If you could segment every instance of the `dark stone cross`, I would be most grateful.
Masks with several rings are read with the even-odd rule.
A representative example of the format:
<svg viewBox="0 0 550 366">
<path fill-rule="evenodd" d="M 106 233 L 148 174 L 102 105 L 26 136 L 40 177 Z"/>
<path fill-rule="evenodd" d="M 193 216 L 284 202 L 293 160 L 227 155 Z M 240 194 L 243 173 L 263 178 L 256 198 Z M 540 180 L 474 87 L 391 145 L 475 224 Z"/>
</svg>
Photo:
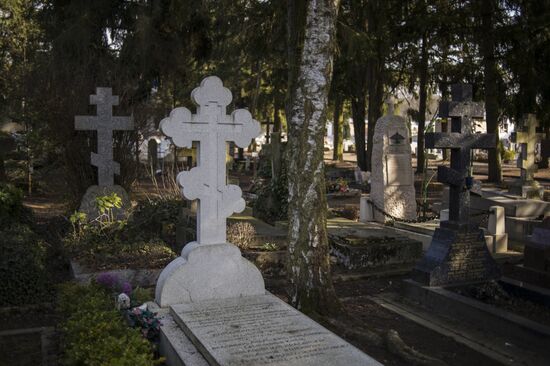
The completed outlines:
<svg viewBox="0 0 550 366">
<path fill-rule="evenodd" d="M 499 270 L 487 247 L 483 231 L 474 223 L 469 221 L 469 174 L 471 150 L 481 148 L 495 148 L 497 138 L 492 134 L 473 134 L 472 122 L 473 118 L 483 118 L 484 114 L 483 104 L 472 102 L 472 87 L 468 85 L 452 85 L 452 102 L 441 102 L 439 117 L 451 117 L 451 133 L 426 133 L 426 148 L 451 148 L 451 168 L 438 166 L 438 181 L 450 185 L 449 220 L 440 223 L 440 227 L 435 230 L 430 246 L 421 261 L 417 263 L 412 273 L 412 279 L 423 285 L 438 286 L 485 281 L 499 277 Z"/>
<path fill-rule="evenodd" d="M 484 115 L 484 107 L 482 103 L 472 102 L 472 85 L 456 84 L 452 86 L 452 101 L 441 102 L 439 116 L 443 118 L 451 118 L 451 133 L 426 133 L 426 148 L 451 149 L 451 156 L 450 167 L 438 166 L 438 182 L 450 184 L 449 213 L 449 221 L 454 225 L 469 227 L 469 218 L 470 194 L 467 183 L 471 160 L 471 149 L 487 149 L 496 147 L 496 139 L 494 134 L 482 134 L 473 132 L 473 119 L 482 119 Z"/>
</svg>

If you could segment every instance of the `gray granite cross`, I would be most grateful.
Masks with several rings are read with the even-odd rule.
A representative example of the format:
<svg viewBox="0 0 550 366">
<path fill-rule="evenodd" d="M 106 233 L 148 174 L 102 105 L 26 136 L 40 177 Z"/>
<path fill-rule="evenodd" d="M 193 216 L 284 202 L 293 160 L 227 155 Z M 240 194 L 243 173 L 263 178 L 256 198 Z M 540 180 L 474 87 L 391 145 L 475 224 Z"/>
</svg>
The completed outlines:
<svg viewBox="0 0 550 366">
<path fill-rule="evenodd" d="M 451 118 L 451 133 L 426 133 L 426 148 L 451 148 L 451 157 L 450 168 L 443 166 L 438 166 L 438 181 L 450 185 L 449 214 L 449 222 L 456 226 L 469 228 L 469 219 L 470 193 L 466 184 L 470 166 L 472 149 L 482 149 L 496 148 L 496 138 L 494 134 L 477 134 L 473 132 L 473 119 L 480 119 L 484 117 L 484 107 L 482 103 L 472 102 L 472 86 L 465 84 L 454 84 L 452 88 L 452 101 L 445 101 L 440 103 L 439 116 L 443 118 Z"/>
<path fill-rule="evenodd" d="M 522 182 L 532 182 L 534 179 L 534 175 L 537 169 L 537 165 L 535 161 L 535 153 L 536 145 L 541 135 L 538 131 L 538 122 L 534 114 L 527 114 L 524 118 L 523 125 L 520 131 L 512 133 L 511 140 L 515 143 L 520 144 L 521 148 L 521 152 L 517 160 L 517 165 L 521 170 L 521 176 Z"/>
<path fill-rule="evenodd" d="M 98 168 L 98 186 L 114 186 L 114 174 L 120 174 L 120 166 L 117 162 L 113 161 L 113 147 L 112 134 L 114 130 L 133 130 L 133 122 L 131 117 L 118 117 L 112 115 L 112 107 L 119 104 L 119 100 L 118 96 L 112 96 L 112 88 L 106 88 L 98 87 L 95 94 L 90 96 L 90 104 L 97 105 L 97 116 L 75 116 L 75 130 L 97 130 L 97 153 L 91 153 L 91 163 Z"/>
</svg>

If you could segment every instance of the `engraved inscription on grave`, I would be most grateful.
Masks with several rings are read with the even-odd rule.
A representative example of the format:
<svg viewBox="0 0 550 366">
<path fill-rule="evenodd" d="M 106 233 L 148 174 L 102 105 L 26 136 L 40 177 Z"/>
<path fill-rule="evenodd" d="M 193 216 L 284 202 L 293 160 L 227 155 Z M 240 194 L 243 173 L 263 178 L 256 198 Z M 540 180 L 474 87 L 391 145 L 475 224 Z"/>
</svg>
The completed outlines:
<svg viewBox="0 0 550 366">
<path fill-rule="evenodd" d="M 412 174 L 402 174 L 408 170 L 406 170 L 410 162 L 410 156 L 406 155 L 396 154 L 387 154 L 386 157 L 387 170 L 386 171 L 387 175 L 386 180 L 386 185 L 412 185 Z"/>
<path fill-rule="evenodd" d="M 361 365 L 379 365 L 375 361 L 299 312 L 270 295 L 264 295 L 247 298 L 229 299 L 222 302 L 195 304 L 186 304 L 173 306 L 176 320 L 188 335 L 198 346 L 211 364 L 218 365 L 309 365 L 332 364 Z"/>
</svg>

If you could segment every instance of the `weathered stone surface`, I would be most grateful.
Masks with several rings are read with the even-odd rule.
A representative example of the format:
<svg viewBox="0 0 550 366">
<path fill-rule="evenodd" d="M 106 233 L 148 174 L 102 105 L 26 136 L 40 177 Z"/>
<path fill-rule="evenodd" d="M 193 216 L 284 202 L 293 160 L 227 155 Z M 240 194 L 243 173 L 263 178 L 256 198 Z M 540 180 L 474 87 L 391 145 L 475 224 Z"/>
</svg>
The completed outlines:
<svg viewBox="0 0 550 366">
<path fill-rule="evenodd" d="M 242 257 L 239 249 L 231 244 L 194 245 L 190 242 L 184 249 L 181 256 L 172 261 L 162 272 L 157 283 L 155 301 L 162 307 L 177 304 L 216 299 L 256 295 L 265 293 L 264 282 L 260 271 L 251 263 Z"/>
<path fill-rule="evenodd" d="M 421 257 L 422 253 L 422 242 L 403 236 L 395 235 L 391 237 L 385 236 L 380 236 L 362 237 L 354 235 L 344 236 L 330 235 L 330 253 L 337 258 L 338 263 L 351 270 L 375 268 L 388 265 L 413 263 Z"/>
<path fill-rule="evenodd" d="M 550 273 L 550 217 L 546 217 L 540 227 L 534 228 L 530 243 L 525 246 L 524 257 L 524 264 L 526 268 L 544 272 Z"/>
<path fill-rule="evenodd" d="M 124 219 L 127 215 L 127 211 L 131 206 L 130 200 L 128 195 L 124 188 L 118 185 L 104 186 L 93 185 L 88 188 L 82 199 L 79 211 L 83 212 L 87 215 L 88 219 L 92 220 L 100 216 L 96 200 L 98 198 L 116 193 L 121 198 L 122 202 L 121 208 L 113 208 L 113 214 L 116 219 Z"/>
<path fill-rule="evenodd" d="M 97 87 L 96 94 L 90 96 L 90 104 L 97 105 L 97 116 L 75 116 L 75 130 L 97 130 L 97 153 L 91 153 L 91 163 L 98 168 L 98 186 L 114 186 L 114 174 L 120 174 L 120 167 L 118 163 L 113 160 L 113 147 L 112 134 L 114 130 L 133 130 L 133 121 L 131 117 L 113 117 L 112 112 L 112 107 L 118 105 L 119 101 L 118 96 L 112 96 L 112 88 L 101 88 Z"/>
<path fill-rule="evenodd" d="M 240 365 L 254 366 L 259 365 L 283 366 L 332 365 L 360 366 L 379 365 L 381 364 L 274 296 L 269 294 L 256 296 L 197 303 L 177 305 L 171 307 L 171 315 L 211 365 L 235 366 Z"/>
<path fill-rule="evenodd" d="M 473 133 L 472 118 L 483 118 L 483 113 L 478 104 L 471 101 L 472 93 L 471 85 L 452 85 L 452 93 L 453 101 L 440 104 L 440 117 L 451 117 L 451 133 L 426 133 L 426 148 L 451 148 L 451 162 L 450 167 L 438 166 L 438 181 L 450 185 L 449 214 L 449 221 L 441 221 L 440 228 L 436 229 L 430 246 L 426 254 L 416 266 L 412 275 L 412 279 L 429 286 L 439 286 L 470 282 L 479 282 L 497 278 L 500 274 L 497 266 L 488 250 L 483 232 L 470 217 L 470 190 L 473 185 L 473 179 L 469 174 L 471 149 L 478 148 L 494 148 L 496 143 L 495 135 L 488 134 L 477 134 Z"/>
<path fill-rule="evenodd" d="M 416 205 L 411 156 L 411 148 L 409 142 L 409 133 L 406 120 L 400 116 L 393 115 L 393 108 L 389 108 L 389 114 L 379 119 L 376 124 L 373 140 L 371 187 L 371 200 L 379 207 L 389 214 L 399 218 L 416 219 Z M 375 209 L 374 214 L 376 221 L 384 222 L 387 218 Z"/>
<path fill-rule="evenodd" d="M 471 102 L 472 90 L 471 85 L 457 84 L 452 86 L 452 92 L 453 102 L 441 102 L 439 116 L 444 118 L 451 117 L 451 133 L 426 133 L 426 148 L 451 148 L 451 167 L 438 166 L 438 181 L 450 185 L 449 214 L 449 220 L 462 224 L 467 224 L 470 215 L 469 210 L 470 193 L 466 186 L 470 161 L 470 149 L 489 148 L 495 148 L 496 140 L 494 134 L 473 134 L 472 118 L 483 118 L 483 114 L 479 103 Z M 449 104 L 462 107 L 449 108 L 444 107 Z"/>
<path fill-rule="evenodd" d="M 218 77 L 212 76 L 204 79 L 199 87 L 195 88 L 191 95 L 193 100 L 197 105 L 197 114 L 192 114 L 190 110 L 184 107 L 174 108 L 168 118 L 163 119 L 160 124 L 161 131 L 171 139 L 176 146 L 191 148 L 194 141 L 198 143 L 198 166 L 188 171 L 183 171 L 178 175 L 177 180 L 182 187 L 184 196 L 190 200 L 199 199 L 197 240 L 199 244 L 221 244 L 226 242 L 226 218 L 235 212 L 241 212 L 245 207 L 241 189 L 236 185 L 226 185 L 226 157 L 227 153 L 226 142 L 234 142 L 239 147 L 243 148 L 248 146 L 253 138 L 257 137 L 261 132 L 259 123 L 253 119 L 250 113 L 244 109 L 237 109 L 230 115 L 226 115 L 226 108 L 231 102 L 233 96 Z"/>
<path fill-rule="evenodd" d="M 472 231 L 460 231 L 442 227 L 436 229 L 429 249 L 413 271 L 412 279 L 425 285 L 432 286 L 439 286 L 472 282 L 480 282 L 498 278 L 500 274 L 499 270 L 488 250 L 482 230 Z"/>
<path fill-rule="evenodd" d="M 520 144 L 521 148 L 521 152 L 517 160 L 517 165 L 521 170 L 521 180 L 523 184 L 534 180 L 534 174 L 537 170 L 537 166 L 535 162 L 535 153 L 536 145 L 541 135 L 537 133 L 538 124 L 539 124 L 534 114 L 527 114 L 524 118 L 523 125 L 519 131 L 512 133 L 511 140 L 515 143 Z"/>
<path fill-rule="evenodd" d="M 160 126 L 163 133 L 172 139 L 173 143 L 180 147 L 192 147 L 194 141 L 198 143 L 198 166 L 188 171 L 181 172 L 177 178 L 185 197 L 190 200 L 198 199 L 197 220 L 197 241 L 186 245 L 181 256 L 169 264 L 160 275 L 156 289 L 156 302 L 163 307 L 173 304 L 224 298 L 255 295 L 265 292 L 264 281 L 258 269 L 242 257 L 238 248 L 226 242 L 226 218 L 235 212 L 240 212 L 246 207 L 239 186 L 226 184 L 226 170 L 227 142 L 233 142 L 240 147 L 246 147 L 260 132 L 260 127 L 247 110 L 238 109 L 230 115 L 226 115 L 226 107 L 231 103 L 232 95 L 219 78 L 212 76 L 204 79 L 199 87 L 195 88 L 191 94 L 193 101 L 198 105 L 196 114 L 183 107 L 172 110 L 169 117 L 162 120 Z"/>
</svg>

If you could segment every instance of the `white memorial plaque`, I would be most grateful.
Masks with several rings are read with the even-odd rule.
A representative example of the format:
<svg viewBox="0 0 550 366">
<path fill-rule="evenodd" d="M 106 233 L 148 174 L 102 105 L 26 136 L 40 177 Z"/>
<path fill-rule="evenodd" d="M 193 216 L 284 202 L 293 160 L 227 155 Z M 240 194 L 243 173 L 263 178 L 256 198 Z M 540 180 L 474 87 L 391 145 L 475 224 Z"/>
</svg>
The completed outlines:
<svg viewBox="0 0 550 366">
<path fill-rule="evenodd" d="M 375 360 L 279 299 L 272 295 L 255 296 L 177 305 L 172 306 L 171 311 L 176 321 L 201 352 L 211 365 L 238 366 L 269 365 L 273 366 L 314 365 L 336 365 L 357 366 L 382 365 Z"/>
</svg>

